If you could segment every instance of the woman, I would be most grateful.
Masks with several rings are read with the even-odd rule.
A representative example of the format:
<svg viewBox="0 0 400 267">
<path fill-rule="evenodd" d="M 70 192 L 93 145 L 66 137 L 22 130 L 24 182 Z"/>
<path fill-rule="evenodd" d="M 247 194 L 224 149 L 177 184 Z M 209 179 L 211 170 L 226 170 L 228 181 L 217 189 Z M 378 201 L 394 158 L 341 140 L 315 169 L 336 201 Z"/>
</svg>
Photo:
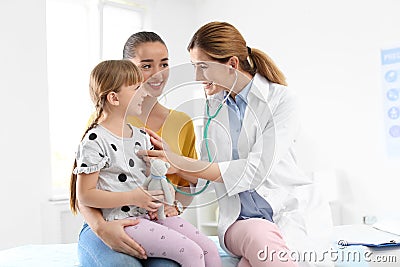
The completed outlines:
<svg viewBox="0 0 400 267">
<path fill-rule="evenodd" d="M 310 193 L 311 180 L 296 166 L 294 145 L 299 128 L 299 121 L 294 92 L 286 86 L 285 77 L 269 57 L 260 50 L 248 47 L 244 39 L 237 29 L 228 23 L 220 22 L 211 22 L 201 27 L 193 36 L 188 47 L 192 63 L 195 67 L 197 80 L 203 81 L 204 89 L 209 98 L 207 112 L 209 117 L 218 114 L 207 126 L 209 143 L 208 151 L 202 147 L 202 161 L 191 160 L 167 151 L 156 150 L 139 152 L 150 157 L 159 157 L 169 161 L 174 168 L 170 170 L 195 183 L 198 177 L 211 181 L 214 186 L 219 205 L 218 233 L 221 247 L 233 256 L 240 257 L 239 266 L 298 266 L 290 254 L 289 247 L 300 251 L 306 248 L 308 230 L 304 222 L 304 201 Z M 162 139 L 150 132 L 157 141 L 154 145 L 160 147 Z M 275 257 L 266 254 L 275 250 Z M 212 163 L 207 162 L 208 158 L 213 159 Z M 201 183 L 199 178 L 198 188 Z"/>
<path fill-rule="evenodd" d="M 143 74 L 147 91 L 150 95 L 145 98 L 142 104 L 142 114 L 138 117 L 128 117 L 128 122 L 137 127 L 146 127 L 156 132 L 163 137 L 171 150 L 178 154 L 192 158 L 196 158 L 194 129 L 190 117 L 181 112 L 170 110 L 163 106 L 157 101 L 157 97 L 161 94 L 168 77 L 168 50 L 163 40 L 156 34 L 152 32 L 139 32 L 132 35 L 127 41 L 124 47 L 123 54 L 124 59 L 130 59 L 139 67 Z M 180 266 L 171 260 L 155 258 L 141 261 L 137 259 L 147 259 L 144 249 L 125 233 L 124 227 L 134 225 L 139 222 L 126 219 L 106 222 L 99 210 L 79 205 L 79 209 L 86 222 L 81 232 L 78 244 L 78 253 L 80 261 L 83 266 L 143 266 Z M 177 216 L 182 212 L 181 203 L 186 207 L 192 200 L 177 192 L 175 206 L 165 206 L 165 216 Z M 176 175 L 170 175 L 169 179 L 182 189 L 188 190 L 189 183 Z"/>
</svg>

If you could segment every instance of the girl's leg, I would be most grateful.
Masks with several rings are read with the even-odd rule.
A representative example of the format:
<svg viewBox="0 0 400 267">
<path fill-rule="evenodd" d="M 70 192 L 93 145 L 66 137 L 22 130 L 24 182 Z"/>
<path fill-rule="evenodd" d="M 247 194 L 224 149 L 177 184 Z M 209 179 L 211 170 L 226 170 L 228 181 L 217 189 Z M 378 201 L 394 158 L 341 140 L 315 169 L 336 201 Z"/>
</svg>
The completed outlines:
<svg viewBox="0 0 400 267">
<path fill-rule="evenodd" d="M 227 248 L 236 255 L 242 257 L 238 265 L 239 267 L 250 266 L 256 267 L 261 266 L 286 267 L 299 266 L 289 258 L 289 250 L 284 241 L 277 226 L 273 223 L 264 219 L 252 218 L 253 219 L 239 220 L 229 227 L 225 235 L 225 243 Z"/>
<path fill-rule="evenodd" d="M 205 266 L 204 261 L 203 250 L 193 241 L 175 230 L 140 217 L 140 220 L 139 224 L 132 226 L 125 227 L 125 232 L 144 248 L 148 257 L 155 257 L 172 259 L 183 266 L 203 267 Z"/>
<path fill-rule="evenodd" d="M 165 220 L 157 222 L 172 229 L 184 235 L 198 244 L 202 248 L 205 258 L 205 266 L 218 267 L 222 266 L 222 264 L 217 247 L 213 241 L 203 234 L 196 228 L 192 224 L 179 217 L 176 216 L 172 217 L 167 217 Z"/>
<path fill-rule="evenodd" d="M 149 258 L 146 260 L 140 260 L 127 254 L 116 252 L 102 242 L 86 223 L 81 231 L 78 243 L 78 255 L 81 267 L 107 267 L 111 266 L 120 267 L 124 267 L 128 266 L 133 267 L 179 267 L 180 265 L 172 260 L 160 258 Z"/>
</svg>

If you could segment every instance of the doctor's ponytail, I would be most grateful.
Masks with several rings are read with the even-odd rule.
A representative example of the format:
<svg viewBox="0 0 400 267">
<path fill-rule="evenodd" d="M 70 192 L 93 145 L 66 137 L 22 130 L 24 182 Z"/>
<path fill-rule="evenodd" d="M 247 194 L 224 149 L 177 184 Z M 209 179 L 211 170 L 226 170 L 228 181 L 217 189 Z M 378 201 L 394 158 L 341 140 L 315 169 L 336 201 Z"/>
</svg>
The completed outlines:
<svg viewBox="0 0 400 267">
<path fill-rule="evenodd" d="M 287 85 L 285 76 L 283 74 L 270 57 L 260 50 L 248 47 L 243 37 L 237 29 L 231 24 L 224 22 L 210 22 L 201 27 L 193 36 L 187 47 L 188 51 L 196 47 L 201 49 L 211 58 L 221 63 L 227 63 L 232 56 L 238 57 L 241 70 L 249 73 L 253 76 L 258 73 L 270 81 L 276 83 L 283 85 Z"/>
<path fill-rule="evenodd" d="M 286 79 L 284 75 L 274 62 L 267 54 L 262 51 L 258 49 L 251 48 L 251 54 L 249 55 L 250 59 L 254 62 L 255 70 L 255 71 L 269 80 L 269 81 L 286 86 L 287 84 Z"/>
</svg>

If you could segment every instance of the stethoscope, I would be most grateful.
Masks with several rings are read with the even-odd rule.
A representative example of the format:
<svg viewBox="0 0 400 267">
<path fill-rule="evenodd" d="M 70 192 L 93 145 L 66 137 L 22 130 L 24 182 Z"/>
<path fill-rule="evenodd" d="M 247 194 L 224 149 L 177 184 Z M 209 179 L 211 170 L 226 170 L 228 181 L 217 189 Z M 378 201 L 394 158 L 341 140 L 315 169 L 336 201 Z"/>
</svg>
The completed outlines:
<svg viewBox="0 0 400 267">
<path fill-rule="evenodd" d="M 207 121 L 205 125 L 203 133 L 203 137 L 205 142 L 205 146 L 207 153 L 208 161 L 211 162 L 213 161 L 209 147 L 208 136 L 208 131 L 211 121 L 217 117 L 224 104 L 227 100 L 228 99 L 237 83 L 238 77 L 237 70 L 234 71 L 235 75 L 235 79 L 228 93 L 219 104 L 214 114 L 210 114 L 210 107 L 209 100 L 204 90 L 206 101 L 206 106 L 205 104 L 207 119 Z M 175 191 L 184 195 L 189 196 L 193 196 L 198 195 L 202 193 L 206 190 L 210 183 L 209 179 L 202 189 L 194 193 L 189 193 L 181 190 L 175 185 L 167 178 L 167 180 L 173 187 Z M 233 69 L 232 65 L 230 68 Z M 215 85 L 214 81 L 212 84 Z"/>
</svg>

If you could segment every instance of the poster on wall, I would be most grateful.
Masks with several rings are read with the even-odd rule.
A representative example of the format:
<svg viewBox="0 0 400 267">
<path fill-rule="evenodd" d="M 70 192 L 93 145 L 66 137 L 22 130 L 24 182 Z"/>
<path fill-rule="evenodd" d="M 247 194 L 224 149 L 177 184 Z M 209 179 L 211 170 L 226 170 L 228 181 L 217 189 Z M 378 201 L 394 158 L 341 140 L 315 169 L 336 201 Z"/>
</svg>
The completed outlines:
<svg viewBox="0 0 400 267">
<path fill-rule="evenodd" d="M 385 135 L 387 147 L 387 153 L 390 158 L 400 158 L 400 44 L 399 46 L 381 50 L 381 59 L 382 79 L 384 106 L 383 104 L 384 112 L 384 119 Z"/>
</svg>

